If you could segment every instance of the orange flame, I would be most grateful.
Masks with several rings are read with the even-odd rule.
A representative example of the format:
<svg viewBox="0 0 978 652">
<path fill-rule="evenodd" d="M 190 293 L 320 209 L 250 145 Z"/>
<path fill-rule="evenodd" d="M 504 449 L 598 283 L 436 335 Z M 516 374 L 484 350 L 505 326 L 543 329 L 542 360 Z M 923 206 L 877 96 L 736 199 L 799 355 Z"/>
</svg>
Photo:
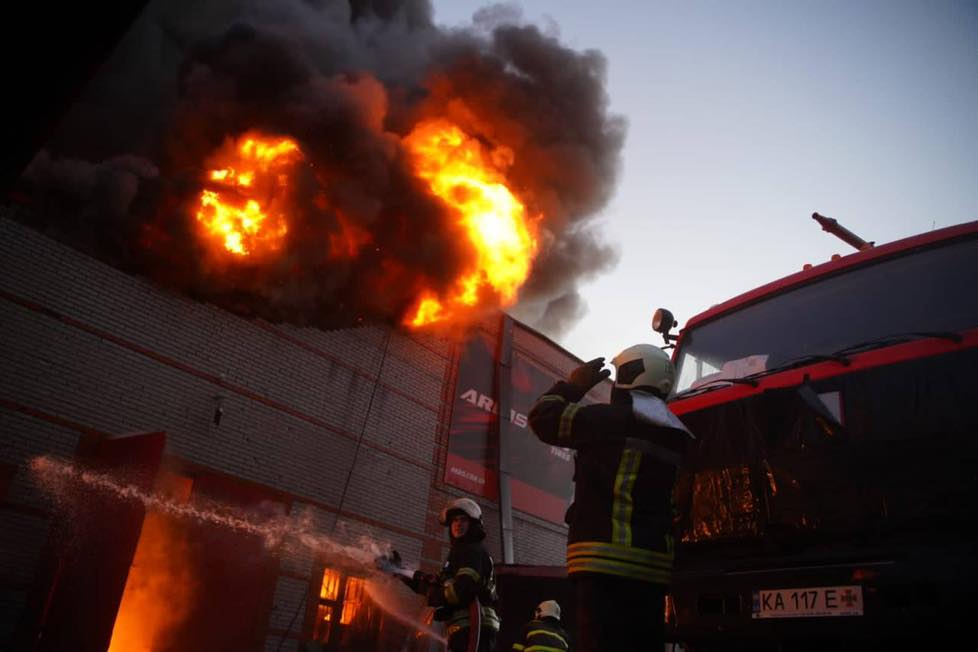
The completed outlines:
<svg viewBox="0 0 978 652">
<path fill-rule="evenodd" d="M 200 196 L 196 219 L 202 227 L 202 235 L 216 252 L 227 252 L 238 257 L 261 255 L 279 250 L 289 229 L 285 213 L 285 195 L 288 188 L 291 168 L 304 157 L 296 142 L 287 138 L 268 137 L 256 132 L 250 132 L 227 144 L 213 156 L 209 162 L 212 168 L 207 175 L 210 189 L 204 189 Z"/>
<path fill-rule="evenodd" d="M 194 596 L 198 587 L 191 564 L 189 533 L 171 516 L 151 510 L 147 511 L 114 626 L 108 652 L 124 652 L 167 648 L 170 632 L 178 628 L 194 608 Z M 160 480 L 164 492 L 183 502 L 189 497 L 192 482 L 189 478 L 166 476 Z"/>
<path fill-rule="evenodd" d="M 448 320 L 478 304 L 484 290 L 493 291 L 502 305 L 509 305 L 515 301 L 518 290 L 526 279 L 537 247 L 534 221 L 528 219 L 526 207 L 505 184 L 503 170 L 513 163 L 513 152 L 504 146 L 491 151 L 456 125 L 442 118 L 420 123 L 404 140 L 416 159 L 416 173 L 428 183 L 432 192 L 453 209 L 476 254 L 467 271 L 457 280 L 455 289 L 446 297 L 432 291 L 424 291 L 405 322 L 413 328 Z"/>
<path fill-rule="evenodd" d="M 342 601 L 340 601 L 341 574 L 333 569 L 325 568 L 319 595 L 320 603 L 317 607 L 313 631 L 313 640 L 322 643 L 328 643 L 332 634 L 335 617 L 334 606 L 323 601 L 343 605 L 340 614 L 339 625 L 344 626 L 350 625 L 361 611 L 364 601 L 364 592 L 365 582 L 362 578 L 348 577 L 346 583 Z"/>
</svg>

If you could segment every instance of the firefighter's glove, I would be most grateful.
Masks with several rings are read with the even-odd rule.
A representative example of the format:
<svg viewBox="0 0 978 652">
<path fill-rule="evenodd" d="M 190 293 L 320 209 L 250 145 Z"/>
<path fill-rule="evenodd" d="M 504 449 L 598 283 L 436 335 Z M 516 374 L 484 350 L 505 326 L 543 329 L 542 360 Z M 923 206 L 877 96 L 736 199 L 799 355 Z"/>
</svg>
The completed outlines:
<svg viewBox="0 0 978 652">
<path fill-rule="evenodd" d="M 375 567 L 382 572 L 396 575 L 403 576 L 403 564 L 400 555 L 396 550 L 392 550 L 390 554 L 386 555 L 382 555 L 375 558 Z"/>
<path fill-rule="evenodd" d="M 574 369 L 571 373 L 567 382 L 579 391 L 579 396 L 575 397 L 577 401 L 584 396 L 589 390 L 602 381 L 610 376 L 611 372 L 610 369 L 603 369 L 605 359 L 602 357 L 598 357 Z"/>
</svg>

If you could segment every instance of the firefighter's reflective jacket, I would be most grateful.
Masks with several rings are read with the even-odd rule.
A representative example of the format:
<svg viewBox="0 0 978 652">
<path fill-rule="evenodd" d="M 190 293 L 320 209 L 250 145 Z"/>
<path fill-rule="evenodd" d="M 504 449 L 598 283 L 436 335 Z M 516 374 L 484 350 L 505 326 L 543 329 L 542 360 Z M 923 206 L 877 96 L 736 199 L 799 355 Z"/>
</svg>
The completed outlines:
<svg viewBox="0 0 978 652">
<path fill-rule="evenodd" d="M 559 382 L 538 400 L 529 414 L 530 426 L 541 440 L 552 445 L 575 449 L 575 499 L 566 516 L 568 526 L 567 570 L 569 575 L 590 574 L 610 575 L 660 584 L 670 584 L 674 557 L 672 533 L 672 493 L 677 470 L 685 450 L 687 431 L 662 401 L 648 394 L 616 390 L 611 404 L 582 405 L 579 389 L 567 383 Z M 638 408 L 649 405 L 662 416 L 649 417 Z"/>
<path fill-rule="evenodd" d="M 542 619 L 530 621 L 524 627 L 519 640 L 513 644 L 511 650 L 519 652 L 562 652 L 570 650 L 569 637 L 556 618 L 546 617 Z"/>
<path fill-rule="evenodd" d="M 434 619 L 445 622 L 448 637 L 470 626 L 469 605 L 477 596 L 481 606 L 481 626 L 498 632 L 501 623 L 495 609 L 497 599 L 493 560 L 480 542 L 470 542 L 457 541 L 452 544 L 449 555 L 438 576 L 436 584 L 428 591 L 428 604 L 437 608 Z"/>
</svg>

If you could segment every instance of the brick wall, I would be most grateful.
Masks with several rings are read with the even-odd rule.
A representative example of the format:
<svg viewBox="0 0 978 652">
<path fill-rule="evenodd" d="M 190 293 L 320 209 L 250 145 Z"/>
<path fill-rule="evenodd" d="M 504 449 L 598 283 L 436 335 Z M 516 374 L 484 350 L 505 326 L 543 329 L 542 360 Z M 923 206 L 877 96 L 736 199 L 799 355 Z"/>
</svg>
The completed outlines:
<svg viewBox="0 0 978 652">
<path fill-rule="evenodd" d="M 445 501 L 466 494 L 442 483 L 458 344 L 438 336 L 409 334 L 377 326 L 327 331 L 241 318 L 211 305 L 196 302 L 114 269 L 12 220 L 8 209 L 0 209 L 0 460 L 10 478 L 0 511 L 0 642 L 9 635 L 31 586 L 52 510 L 33 483 L 26 465 L 37 454 L 71 457 L 84 434 L 166 431 L 167 457 L 254 483 L 291 497 L 292 514 L 304 514 L 325 533 L 354 540 L 364 535 L 397 548 L 407 561 L 437 568 L 447 551 L 444 531 L 435 518 Z M 323 564 L 307 551 L 282 551 L 268 626 L 267 648 L 293 649 L 305 618 L 293 618 L 299 596 Z M 515 512 L 515 562 L 526 564 L 562 564 L 565 528 Z M 516 328 L 515 346 L 562 373 L 575 359 L 534 333 Z M 502 557 L 496 506 L 480 498 L 485 510 L 490 552 Z M 212 423 L 218 396 L 224 410 L 220 425 Z M 499 320 L 490 318 L 481 328 L 495 335 Z"/>
</svg>

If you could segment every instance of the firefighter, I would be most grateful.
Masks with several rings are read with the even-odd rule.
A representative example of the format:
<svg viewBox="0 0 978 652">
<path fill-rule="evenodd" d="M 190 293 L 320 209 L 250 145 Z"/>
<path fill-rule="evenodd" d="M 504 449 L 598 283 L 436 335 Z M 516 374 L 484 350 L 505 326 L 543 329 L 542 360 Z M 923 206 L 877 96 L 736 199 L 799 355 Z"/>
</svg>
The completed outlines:
<svg viewBox="0 0 978 652">
<path fill-rule="evenodd" d="M 659 347 L 640 343 L 621 352 L 611 361 L 617 372 L 610 403 L 586 405 L 579 403 L 588 391 L 611 374 L 600 357 L 573 370 L 567 382 L 558 382 L 536 402 L 529 415 L 530 426 L 543 443 L 575 449 L 575 499 L 565 518 L 569 526 L 566 569 L 575 589 L 578 633 L 575 641 L 579 652 L 646 650 L 662 649 L 664 642 L 664 601 L 673 566 L 672 491 L 689 432 L 664 402 L 673 387 L 675 373 L 671 360 Z"/>
<path fill-rule="evenodd" d="M 416 571 L 407 583 L 414 591 L 427 597 L 428 605 L 436 608 L 435 620 L 445 623 L 449 651 L 462 652 L 468 649 L 470 637 L 470 605 L 477 598 L 481 606 L 478 651 L 487 652 L 494 650 L 500 624 L 495 608 L 497 601 L 493 561 L 482 543 L 486 535 L 481 518 L 481 509 L 475 501 L 461 497 L 449 503 L 440 513 L 440 523 L 448 527 L 451 544 L 449 555 L 439 574 L 435 576 Z"/>
<path fill-rule="evenodd" d="M 534 619 L 524 626 L 520 639 L 512 645 L 512 650 L 520 652 L 561 652 L 570 650 L 569 636 L 560 623 L 560 606 L 555 600 L 547 600 L 539 604 L 535 610 Z"/>
</svg>

